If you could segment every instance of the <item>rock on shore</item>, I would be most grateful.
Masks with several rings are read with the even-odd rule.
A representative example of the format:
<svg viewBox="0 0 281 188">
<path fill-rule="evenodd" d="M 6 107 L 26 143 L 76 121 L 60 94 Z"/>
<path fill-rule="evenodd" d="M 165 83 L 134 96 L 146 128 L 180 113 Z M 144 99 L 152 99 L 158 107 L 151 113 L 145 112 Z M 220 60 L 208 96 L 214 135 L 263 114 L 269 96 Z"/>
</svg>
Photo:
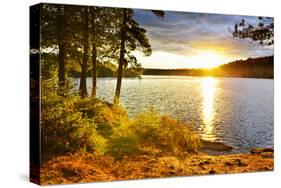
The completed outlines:
<svg viewBox="0 0 281 188">
<path fill-rule="evenodd" d="M 204 150 L 205 149 L 209 150 L 222 151 L 229 151 L 233 149 L 233 147 L 232 147 L 220 142 L 217 142 L 209 141 L 201 139 L 201 146 L 200 148 Z"/>
</svg>

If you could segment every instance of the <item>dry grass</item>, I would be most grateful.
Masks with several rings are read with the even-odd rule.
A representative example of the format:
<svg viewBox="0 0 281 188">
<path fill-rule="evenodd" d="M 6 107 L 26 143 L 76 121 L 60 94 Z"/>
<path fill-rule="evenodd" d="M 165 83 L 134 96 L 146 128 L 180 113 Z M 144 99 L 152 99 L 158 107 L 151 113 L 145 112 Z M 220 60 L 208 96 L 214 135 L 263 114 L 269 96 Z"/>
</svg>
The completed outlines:
<svg viewBox="0 0 281 188">
<path fill-rule="evenodd" d="M 42 164 L 41 173 L 41 184 L 64 184 L 84 182 L 95 182 L 104 181 L 125 180 L 134 179 L 153 178 L 177 176 L 188 176 L 197 175 L 216 174 L 237 173 L 263 171 L 268 171 L 273 170 L 273 152 L 266 152 L 259 154 L 237 154 L 213 156 L 201 153 L 199 154 L 185 154 L 180 157 L 168 156 L 152 156 L 146 155 L 131 157 L 126 157 L 120 161 L 115 161 L 112 157 L 102 156 L 98 156 L 91 154 L 78 154 L 66 156 L 61 156 Z"/>
</svg>

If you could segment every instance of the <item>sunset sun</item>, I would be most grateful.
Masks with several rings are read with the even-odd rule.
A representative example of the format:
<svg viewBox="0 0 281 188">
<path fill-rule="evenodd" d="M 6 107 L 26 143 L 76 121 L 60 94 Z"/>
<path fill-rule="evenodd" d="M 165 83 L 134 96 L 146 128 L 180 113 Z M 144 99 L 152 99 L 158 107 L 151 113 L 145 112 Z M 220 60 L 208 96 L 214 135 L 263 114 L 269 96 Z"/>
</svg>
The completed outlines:
<svg viewBox="0 0 281 188">
<path fill-rule="evenodd" d="M 220 54 L 214 51 L 204 51 L 197 54 L 191 58 L 191 63 L 194 68 L 206 68 L 208 69 L 216 67 L 222 64 L 226 63 L 226 57 L 222 54 Z"/>
<path fill-rule="evenodd" d="M 155 68 L 155 66 L 168 69 L 172 68 L 176 69 L 185 68 L 195 69 L 202 68 L 210 69 L 226 63 L 231 61 L 232 57 L 219 51 L 213 50 L 201 50 L 191 55 L 185 55 L 175 54 L 167 52 L 156 51 L 149 57 L 145 57 L 139 52 L 135 52 L 134 54 L 137 58 L 142 64 L 145 68 Z"/>
</svg>

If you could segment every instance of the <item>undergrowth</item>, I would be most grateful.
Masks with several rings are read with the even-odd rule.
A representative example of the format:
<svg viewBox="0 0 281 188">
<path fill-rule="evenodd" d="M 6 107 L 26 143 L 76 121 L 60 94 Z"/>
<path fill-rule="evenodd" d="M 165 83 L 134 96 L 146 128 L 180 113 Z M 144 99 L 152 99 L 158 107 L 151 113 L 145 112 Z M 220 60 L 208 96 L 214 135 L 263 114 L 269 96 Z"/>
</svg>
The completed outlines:
<svg viewBox="0 0 281 188">
<path fill-rule="evenodd" d="M 176 120 L 168 116 L 162 115 L 154 109 L 139 113 L 132 119 L 129 118 L 126 111 L 119 105 L 114 105 L 99 99 L 89 97 L 84 99 L 70 92 L 69 88 L 58 89 L 57 84 L 52 80 L 44 80 L 42 83 L 41 100 L 41 131 L 42 153 L 46 158 L 62 154 L 80 152 L 92 152 L 99 155 L 108 155 L 112 156 L 116 159 L 121 159 L 127 156 L 137 155 L 145 153 L 148 147 L 163 154 L 168 153 L 174 155 L 179 155 L 184 152 L 196 152 L 200 144 L 200 139 L 190 129 L 187 125 Z"/>
</svg>

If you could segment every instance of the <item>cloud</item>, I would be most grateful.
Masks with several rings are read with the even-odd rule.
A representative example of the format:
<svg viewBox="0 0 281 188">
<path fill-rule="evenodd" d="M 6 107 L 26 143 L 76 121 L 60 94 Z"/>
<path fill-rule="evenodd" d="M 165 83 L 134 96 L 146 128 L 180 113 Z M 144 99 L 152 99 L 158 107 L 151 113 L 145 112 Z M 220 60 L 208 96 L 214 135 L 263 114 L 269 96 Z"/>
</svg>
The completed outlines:
<svg viewBox="0 0 281 188">
<path fill-rule="evenodd" d="M 135 18 L 141 26 L 147 30 L 147 33 L 154 51 L 158 51 L 172 53 L 187 56 L 191 56 L 202 50 L 214 49 L 237 58 L 241 57 L 242 58 L 269 55 L 273 55 L 273 47 L 264 47 L 256 43 L 252 43 L 248 40 L 233 38 L 230 31 L 233 27 L 235 23 L 239 23 L 243 17 L 248 22 L 255 25 L 258 21 L 257 17 L 253 16 L 244 16 L 230 15 L 214 14 L 198 13 L 178 12 L 166 11 L 164 18 L 155 17 L 150 11 L 135 10 Z"/>
</svg>

